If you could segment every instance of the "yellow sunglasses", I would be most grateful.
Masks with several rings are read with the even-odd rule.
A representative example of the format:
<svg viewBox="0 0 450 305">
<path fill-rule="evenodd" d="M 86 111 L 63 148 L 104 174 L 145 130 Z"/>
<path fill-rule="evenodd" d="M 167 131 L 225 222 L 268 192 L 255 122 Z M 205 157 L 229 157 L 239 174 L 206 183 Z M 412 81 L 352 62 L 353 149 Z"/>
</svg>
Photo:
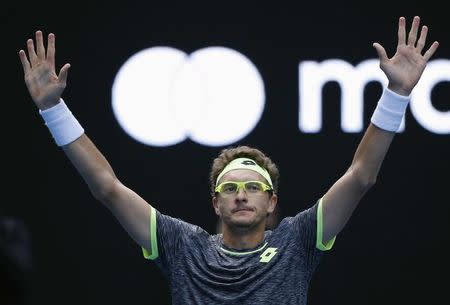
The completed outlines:
<svg viewBox="0 0 450 305">
<path fill-rule="evenodd" d="M 244 189 L 248 193 L 254 194 L 257 193 L 267 191 L 272 191 L 272 188 L 266 184 L 260 181 L 226 181 L 221 183 L 215 188 L 215 192 L 217 192 L 221 194 L 228 195 L 234 194 L 239 192 L 239 190 Z"/>
</svg>

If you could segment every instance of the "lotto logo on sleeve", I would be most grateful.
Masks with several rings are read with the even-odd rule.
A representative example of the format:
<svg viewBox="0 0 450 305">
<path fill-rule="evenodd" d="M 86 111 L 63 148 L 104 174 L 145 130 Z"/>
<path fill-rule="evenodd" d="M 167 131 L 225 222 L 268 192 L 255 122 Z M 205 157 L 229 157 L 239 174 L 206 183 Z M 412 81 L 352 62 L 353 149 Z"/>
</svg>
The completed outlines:
<svg viewBox="0 0 450 305">
<path fill-rule="evenodd" d="M 188 139 L 205 146 L 221 146 L 233 143 L 241 139 L 251 132 L 259 121 L 263 112 L 265 101 L 265 91 L 263 81 L 257 69 L 249 59 L 237 51 L 223 47 L 210 47 L 198 50 L 189 55 L 179 50 L 168 47 L 154 47 L 140 51 L 128 59 L 120 69 L 115 78 L 112 90 L 112 106 L 114 114 L 120 125 L 129 136 L 146 145 L 155 146 L 167 146 L 174 145 Z"/>
</svg>

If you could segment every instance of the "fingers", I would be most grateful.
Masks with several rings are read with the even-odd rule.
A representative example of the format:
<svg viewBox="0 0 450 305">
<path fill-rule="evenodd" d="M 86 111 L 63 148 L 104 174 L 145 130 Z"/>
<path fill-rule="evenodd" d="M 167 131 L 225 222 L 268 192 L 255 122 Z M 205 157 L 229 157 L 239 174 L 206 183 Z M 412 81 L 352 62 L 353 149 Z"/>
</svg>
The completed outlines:
<svg viewBox="0 0 450 305">
<path fill-rule="evenodd" d="M 51 32 L 48 36 L 47 57 L 46 55 L 46 57 L 50 66 L 54 71 L 55 57 L 55 35 L 52 33 Z"/>
<path fill-rule="evenodd" d="M 439 44 L 436 40 L 425 53 L 424 56 L 424 58 L 427 62 L 435 52 L 439 45 Z"/>
<path fill-rule="evenodd" d="M 378 43 L 373 43 L 373 46 L 376 50 L 378 54 L 378 56 L 380 60 L 380 62 L 384 62 L 389 59 L 388 58 L 387 54 L 384 48 Z"/>
<path fill-rule="evenodd" d="M 420 19 L 418 16 L 415 16 L 413 20 L 411 28 L 408 36 L 408 40 L 407 44 L 414 47 L 416 43 L 417 36 Z"/>
<path fill-rule="evenodd" d="M 36 65 L 38 60 L 37 57 L 34 47 L 34 43 L 32 39 L 28 39 L 27 42 L 27 48 L 30 61 L 31 65 L 32 66 Z"/>
<path fill-rule="evenodd" d="M 37 32 L 36 30 L 36 42 L 37 56 L 40 62 L 41 61 L 45 60 L 45 50 L 43 40 L 43 36 L 42 31 L 38 30 Z"/>
<path fill-rule="evenodd" d="M 419 39 L 417 42 L 416 47 L 417 48 L 419 52 L 421 52 L 425 45 L 425 43 L 428 31 L 428 27 L 427 26 L 423 26 L 421 32 Z"/>
<path fill-rule="evenodd" d="M 404 17 L 400 17 L 399 19 L 398 28 L 398 45 L 404 45 L 405 43 L 406 36 L 405 23 L 405 19 Z"/>
<path fill-rule="evenodd" d="M 27 39 L 27 49 L 28 53 L 29 61 L 27 59 L 26 54 L 22 49 L 19 53 L 25 73 L 40 63 L 47 61 L 50 67 L 50 68 L 54 69 L 55 65 L 55 36 L 52 32 L 48 36 L 47 51 L 46 51 L 43 40 L 43 32 L 39 30 L 35 32 L 36 47 L 33 39 Z"/>
<path fill-rule="evenodd" d="M 70 67 L 70 64 L 67 63 L 62 67 L 58 76 L 59 82 L 65 85 L 67 80 L 68 71 Z"/>
<path fill-rule="evenodd" d="M 424 25 L 425 26 L 422 26 L 419 39 L 416 42 L 419 26 L 420 21 L 420 17 L 419 16 L 415 16 L 409 33 L 408 40 L 408 45 L 416 48 L 416 50 L 420 53 L 421 53 L 425 45 L 427 36 L 428 34 L 428 27 Z M 439 45 L 439 44 L 436 40 L 425 53 L 423 56 L 426 61 L 430 59 L 437 49 Z"/>
<path fill-rule="evenodd" d="M 24 50 L 20 50 L 19 52 L 19 56 L 23 67 L 24 74 L 26 74 L 30 71 L 31 67 L 26 55 L 25 51 Z"/>
</svg>

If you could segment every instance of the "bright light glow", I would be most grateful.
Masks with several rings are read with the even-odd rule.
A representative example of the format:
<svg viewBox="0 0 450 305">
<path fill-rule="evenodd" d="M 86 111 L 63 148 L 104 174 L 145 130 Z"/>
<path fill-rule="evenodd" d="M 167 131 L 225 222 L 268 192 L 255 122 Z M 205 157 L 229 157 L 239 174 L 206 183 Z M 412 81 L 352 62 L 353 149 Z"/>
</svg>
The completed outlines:
<svg viewBox="0 0 450 305">
<path fill-rule="evenodd" d="M 119 71 L 114 82 L 112 92 L 112 106 L 118 122 L 129 135 L 138 141 L 151 146 L 167 146 L 176 144 L 188 138 L 202 145 L 211 146 L 228 145 L 241 139 L 254 129 L 263 112 L 265 100 L 264 84 L 260 75 L 256 68 L 245 56 L 234 50 L 222 47 L 212 47 L 199 50 L 189 56 L 178 50 L 166 47 L 156 47 L 141 51 L 129 58 Z"/>
<path fill-rule="evenodd" d="M 436 84 L 443 81 L 450 81 L 450 60 L 439 59 L 428 63 L 419 82 L 413 91 L 410 106 L 411 111 L 418 122 L 425 128 L 433 133 L 442 134 L 446 134 L 450 133 L 450 111 L 442 112 L 435 109 L 432 104 L 431 95 L 431 91 Z"/>
<path fill-rule="evenodd" d="M 257 69 L 248 58 L 234 50 L 222 47 L 211 47 L 202 49 L 188 55 L 181 51 L 168 47 L 153 47 L 139 52 L 130 57 L 120 69 L 115 79 L 112 90 L 112 103 L 113 111 L 121 127 L 135 140 L 150 146 L 170 146 L 188 139 L 205 146 L 222 146 L 237 142 L 251 132 L 260 120 L 265 105 L 265 93 L 263 81 Z M 384 88 L 387 84 L 387 78 L 379 67 L 378 59 L 366 60 L 355 66 L 341 59 L 329 59 L 321 62 L 305 61 L 299 63 L 299 127 L 301 132 L 310 133 L 317 133 L 321 131 L 323 119 L 322 108 L 322 88 L 327 82 L 334 81 L 339 84 L 341 92 L 341 130 L 346 133 L 362 132 L 367 124 L 364 120 L 364 88 L 370 82 L 379 82 Z M 432 133 L 441 134 L 450 134 L 450 111 L 445 112 L 439 111 L 432 106 L 431 93 L 434 86 L 441 82 L 450 80 L 450 60 L 440 59 L 429 62 L 419 82 L 412 93 L 410 107 L 411 112 L 419 124 Z M 398 132 L 405 131 L 404 119 Z"/>
<path fill-rule="evenodd" d="M 363 131 L 364 127 L 363 117 L 364 103 L 364 88 L 369 82 L 378 81 L 384 88 L 387 84 L 387 78 L 379 67 L 379 61 L 375 59 L 363 61 L 355 67 L 341 59 L 329 59 L 320 63 L 313 61 L 304 61 L 299 64 L 299 127 L 302 132 L 309 133 L 317 133 L 321 131 L 323 118 L 322 111 L 322 88 L 327 82 L 334 81 L 339 84 L 341 91 L 341 129 L 347 133 Z M 449 60 L 435 60 L 429 62 L 423 74 L 421 79 L 412 92 L 410 107 L 414 116 L 421 125 L 431 132 L 441 134 L 450 132 L 450 112 L 439 112 L 433 106 L 431 100 L 431 91 L 434 86 L 441 81 L 448 81 L 450 77 L 450 65 Z M 398 132 L 403 132 L 405 128 L 405 122 L 404 117 Z"/>
</svg>

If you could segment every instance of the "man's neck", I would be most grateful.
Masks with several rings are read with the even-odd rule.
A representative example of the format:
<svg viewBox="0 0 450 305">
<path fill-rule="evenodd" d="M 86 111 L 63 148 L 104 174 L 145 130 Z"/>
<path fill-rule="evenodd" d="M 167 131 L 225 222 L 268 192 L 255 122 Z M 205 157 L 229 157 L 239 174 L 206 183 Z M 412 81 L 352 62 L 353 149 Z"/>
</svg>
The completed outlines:
<svg viewBox="0 0 450 305">
<path fill-rule="evenodd" d="M 224 226 L 223 231 L 223 242 L 227 247 L 239 250 L 244 249 L 251 249 L 257 246 L 263 241 L 264 237 L 264 227 L 260 228 L 254 228 L 251 230 L 246 229 L 244 230 L 240 229 L 236 229 L 232 230 Z"/>
</svg>

